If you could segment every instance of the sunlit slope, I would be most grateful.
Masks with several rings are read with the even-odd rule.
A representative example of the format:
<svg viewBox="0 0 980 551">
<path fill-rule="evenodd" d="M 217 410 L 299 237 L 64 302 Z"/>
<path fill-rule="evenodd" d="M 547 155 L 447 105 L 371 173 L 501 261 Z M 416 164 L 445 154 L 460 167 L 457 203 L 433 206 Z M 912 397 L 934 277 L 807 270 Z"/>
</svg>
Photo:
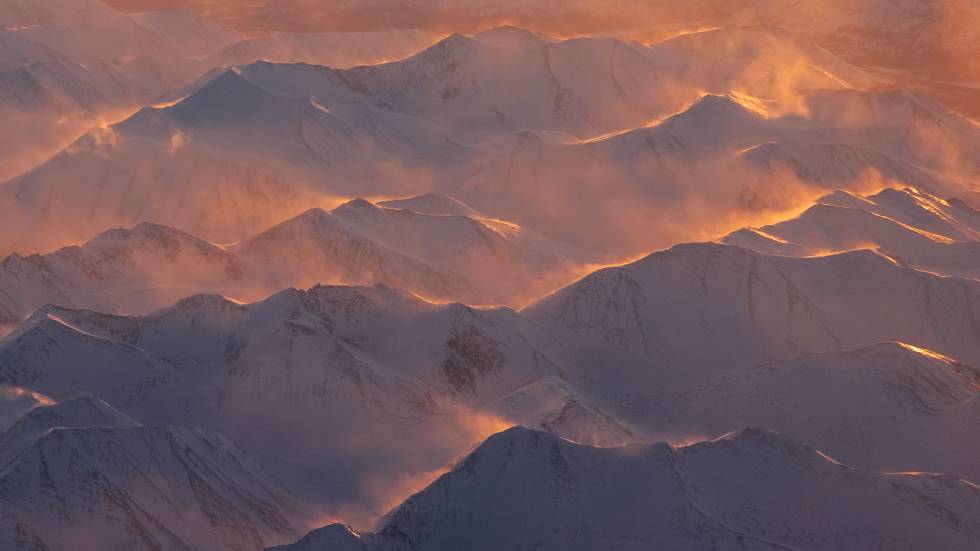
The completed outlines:
<svg viewBox="0 0 980 551">
<path fill-rule="evenodd" d="M 728 38 L 685 49 L 678 45 L 647 47 L 609 39 L 554 40 L 507 27 L 471 37 L 454 36 L 404 61 L 340 71 L 301 64 L 259 63 L 210 75 L 186 91 L 189 96 L 165 107 L 144 109 L 123 123 L 90 134 L 48 162 L 4 186 L 3 206 L 15 223 L 3 246 L 25 252 L 84 240 L 111 226 L 129 226 L 144 220 L 170 225 L 218 242 L 235 241 L 314 206 L 335 205 L 338 197 L 408 195 L 436 190 L 458 197 L 491 217 L 512 220 L 557 240 L 626 256 L 678 241 L 711 237 L 747 223 L 768 222 L 838 187 L 866 193 L 888 185 L 909 185 L 947 195 L 968 195 L 976 176 L 976 125 L 913 93 L 851 90 L 826 75 L 833 70 L 859 81 L 861 72 L 774 30 L 747 27 L 726 29 Z M 791 43 L 813 58 L 806 71 L 778 71 L 778 81 L 755 78 L 773 44 Z M 751 55 L 727 59 L 730 38 L 759 45 Z M 766 88 L 758 98 L 742 91 L 749 82 Z M 664 208 L 678 213 L 676 222 L 653 216 Z M 838 89 L 807 92 L 799 88 L 817 84 Z M 717 57 L 696 54 L 699 48 L 718 48 Z M 596 219 L 587 231 L 576 221 L 584 217 Z"/>
</svg>

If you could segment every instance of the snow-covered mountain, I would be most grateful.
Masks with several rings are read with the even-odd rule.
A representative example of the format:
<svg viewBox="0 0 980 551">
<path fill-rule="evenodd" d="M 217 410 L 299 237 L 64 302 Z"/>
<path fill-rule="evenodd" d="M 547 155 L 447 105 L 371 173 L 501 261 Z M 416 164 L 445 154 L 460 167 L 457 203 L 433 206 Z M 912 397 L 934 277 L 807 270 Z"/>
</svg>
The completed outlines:
<svg viewBox="0 0 980 551">
<path fill-rule="evenodd" d="M 0 435 L 0 465 L 6 466 L 25 450 L 29 449 L 41 438 L 47 435 L 51 430 L 61 427 L 101 427 L 130 428 L 140 425 L 136 421 L 115 410 L 105 402 L 91 396 L 79 396 L 50 404 L 40 404 L 27 411 Z"/>
<path fill-rule="evenodd" d="M 911 189 L 897 190 L 889 188 L 875 195 L 863 197 L 839 191 L 823 198 L 797 218 L 761 228 L 744 228 L 726 236 L 723 242 L 774 254 L 796 256 L 811 256 L 864 248 L 879 249 L 890 257 L 917 268 L 941 274 L 976 279 L 980 278 L 980 212 L 958 200 L 947 201 L 926 193 Z"/>
<path fill-rule="evenodd" d="M 65 2 L 42 2 L 11 0 L 0 11 L 24 24 L 0 26 L 0 57 L 0 112 L 9 130 L 0 144 L 0 178 L 9 178 L 25 171 L 67 146 L 88 129 L 119 121 L 172 88 L 183 85 L 203 72 L 195 63 L 180 63 L 175 61 L 205 55 L 241 38 L 239 34 L 187 13 L 149 13 L 126 15 L 93 1 Z"/>
<path fill-rule="evenodd" d="M 166 226 L 144 222 L 132 228 L 108 230 L 80 246 L 67 247 L 45 255 L 22 256 L 16 253 L 0 261 L 0 326 L 14 325 L 45 305 L 92 309 L 107 313 L 145 313 L 167 306 L 189 295 L 212 292 L 255 301 L 287 287 L 308 287 L 319 283 L 354 285 L 383 284 L 411 291 L 427 299 L 489 305 L 497 304 L 522 305 L 578 277 L 596 255 L 559 244 L 513 223 L 487 218 L 452 197 L 432 195 L 390 202 L 403 208 L 382 208 L 361 199 L 346 203 L 329 212 L 315 208 L 231 247 L 223 247 Z M 450 207 L 473 215 L 419 213 L 409 207 L 424 211 Z M 294 258 L 306 259 L 301 267 L 294 265 Z"/>
<path fill-rule="evenodd" d="M 278 549 L 388 551 L 455 549 L 973 549 L 980 538 L 980 447 L 974 443 L 980 403 L 980 124 L 949 108 L 973 109 L 980 66 L 974 62 L 980 13 L 969 0 L 819 0 L 559 1 L 256 0 L 171 4 L 154 0 L 0 0 L 0 490 L 0 548 L 37 551 L 97 549 L 253 551 L 302 539 Z"/>
<path fill-rule="evenodd" d="M 34 219 L 30 233 L 11 232 L 3 245 L 26 253 L 46 248 L 86 239 L 108 227 L 151 221 L 172 225 L 218 242 L 234 242 L 257 231 L 253 219 L 285 218 L 341 197 L 407 195 L 435 190 L 460 198 L 490 216 L 511 220 L 580 246 L 625 254 L 729 230 L 725 217 L 716 217 L 718 228 L 664 227 L 659 241 L 646 237 L 632 224 L 662 208 L 743 208 L 756 213 L 795 207 L 799 196 L 839 187 L 863 188 L 868 171 L 924 189 L 962 189 L 972 169 L 965 165 L 969 149 L 955 157 L 908 153 L 922 144 L 951 148 L 975 140 L 977 129 L 915 98 L 922 115 L 898 127 L 899 103 L 874 100 L 875 93 L 823 94 L 819 102 L 794 98 L 806 86 L 840 87 L 860 77 L 854 68 L 773 28 L 726 28 L 724 37 L 651 46 L 598 38 L 559 41 L 513 28 L 499 28 L 470 37 L 455 35 L 403 61 L 339 70 L 301 64 L 258 63 L 209 75 L 173 98 L 174 105 L 144 109 L 124 122 L 84 138 L 55 158 L 5 185 L 4 209 Z M 174 225 L 174 201 L 92 203 L 131 188 L 153 195 L 160 186 L 175 186 L 189 221 Z M 813 58 L 800 78 L 790 69 L 773 71 L 787 80 L 754 75 L 785 42 Z M 801 102 L 815 114 L 845 110 L 852 104 L 893 105 L 888 109 L 850 109 L 869 119 L 859 128 L 844 128 L 829 116 L 802 117 L 792 108 Z M 220 196 L 237 208 L 214 204 L 213 182 L 243 182 L 241 191 L 223 187 Z M 942 120 L 915 133 L 902 132 L 928 115 Z M 583 216 L 599 217 L 589 232 L 573 221 Z M 97 214 L 77 221 L 77 200 Z M 91 185 L 105 185 L 120 192 L 92 193 Z M 841 152 L 814 151 L 815 144 L 830 144 Z M 787 186 L 790 190 L 775 195 L 762 189 Z M 804 168 L 775 172 L 773 164 Z M 745 95 L 744 89 L 762 95 L 765 101 Z M 722 191 L 706 183 L 725 180 Z M 772 141 L 776 145 L 741 154 Z M 134 173 L 132 166 L 154 167 Z M 731 50 L 750 52 L 733 58 Z M 254 195 L 264 198 L 248 208 Z"/>
<path fill-rule="evenodd" d="M 419 196 L 403 199 L 395 199 L 377 202 L 377 206 L 394 209 L 403 209 L 413 211 L 419 214 L 449 216 L 465 216 L 475 218 L 486 218 L 486 216 L 463 202 L 448 195 L 437 193 L 427 193 Z"/>
<path fill-rule="evenodd" d="M 7 0 L 0 9 L 0 110 L 9 130 L 0 141 L 0 178 L 6 179 L 26 171 L 67 146 L 88 129 L 116 122 L 145 106 L 168 97 L 211 70 L 266 59 L 288 62 L 314 62 L 339 66 L 381 62 L 407 56 L 434 42 L 439 35 L 413 30 L 366 33 L 329 33 L 318 35 L 277 34 L 263 37 L 248 37 L 190 12 L 160 11 L 125 14 L 94 1 L 50 2 Z"/>
<path fill-rule="evenodd" d="M 0 471 L 0 500 L 3 546 L 9 549 L 74 550 L 80 542 L 106 549 L 219 549 L 236 550 L 255 549 L 292 538 L 304 524 L 300 509 L 262 469 L 224 437 L 196 429 L 169 427 L 141 427 L 119 428 L 53 428 Z"/>
<path fill-rule="evenodd" d="M 224 249 L 180 231 L 153 224 L 145 223 L 128 230 L 109 230 L 81 246 L 68 247 L 49 254 L 24 257 L 14 254 L 0 262 L 0 326 L 20 321 L 47 304 L 73 308 L 90 308 L 106 312 L 147 312 L 170 304 L 188 295 L 209 291 L 225 291 L 243 287 L 244 270 L 241 260 Z"/>
<path fill-rule="evenodd" d="M 575 442 L 600 446 L 615 446 L 644 440 L 644 435 L 635 428 L 607 411 L 585 392 L 572 385 L 569 381 L 557 376 L 546 376 L 514 390 L 486 405 L 484 409 L 497 415 L 509 423 L 543 430 Z"/>
<path fill-rule="evenodd" d="M 760 426 L 797 436 L 850 465 L 886 471 L 951 472 L 972 481 L 980 480 L 980 465 L 976 460 L 976 439 L 971 436 L 979 414 L 977 397 L 980 390 L 980 371 L 934 352 L 899 343 L 883 343 L 857 350 L 806 355 L 786 360 L 778 360 L 738 370 L 690 389 L 658 398 L 656 406 L 634 414 L 647 420 L 647 430 L 663 434 L 718 435 L 746 426 Z"/>
<path fill-rule="evenodd" d="M 249 457 L 222 436 L 192 428 L 146 427 L 96 397 L 81 395 L 54 402 L 48 398 L 23 412 L 0 436 L 0 522 L 5 526 L 0 540 L 5 549 L 72 550 L 80 541 L 106 549 L 253 549 L 292 538 L 305 527 L 307 511 Z"/>
<path fill-rule="evenodd" d="M 352 549 L 430 550 L 456 548 L 485 549 L 519 548 L 531 542 L 541 550 L 644 549 L 789 549 L 809 551 L 847 549 L 972 549 L 980 531 L 977 520 L 980 498 L 978 487 L 948 475 L 889 474 L 853 469 L 790 437 L 752 428 L 717 439 L 680 448 L 658 444 L 601 449 L 574 444 L 542 432 L 514 428 L 491 437 L 451 471 L 392 511 L 375 533 L 357 534 L 338 524 L 315 531 L 293 545 L 273 548 L 277 551 Z"/>
<path fill-rule="evenodd" d="M 280 63 L 305 63 L 340 68 L 382 63 L 404 58 L 416 53 L 433 44 L 441 38 L 439 34 L 413 29 L 392 29 L 383 31 L 365 32 L 287 33 L 277 32 L 266 35 L 246 38 L 227 45 L 201 61 L 203 66 L 215 67 L 245 65 L 261 60 Z"/>
<path fill-rule="evenodd" d="M 524 315 L 580 347 L 591 378 L 603 381 L 602 392 L 642 395 L 677 386 L 690 386 L 730 370 L 810 352 L 836 351 L 859 348 L 883 341 L 901 341 L 942 353 L 972 365 L 980 365 L 980 350 L 976 345 L 980 283 L 974 280 L 943 277 L 909 268 L 878 252 L 863 250 L 812 258 L 773 256 L 729 245 L 708 243 L 680 245 L 625 266 L 601 270 L 523 310 Z"/>
<path fill-rule="evenodd" d="M 429 299 L 444 301 L 461 301 L 471 304 L 523 304 L 573 279 L 590 258 L 588 252 L 575 250 L 508 222 L 482 217 L 473 209 L 451 197 L 438 196 L 444 205 L 434 205 L 433 196 L 389 202 L 402 208 L 385 208 L 360 199 L 346 203 L 329 212 L 314 209 L 244 242 L 234 249 L 258 277 L 264 272 L 271 278 L 265 287 L 271 289 L 320 283 L 337 283 L 359 285 L 380 283 L 409 290 Z M 305 258 L 302 269 L 277 270 L 276 266 L 286 266 L 292 258 Z M 468 216 L 447 213 L 431 214 L 410 209 L 432 212 L 446 206 L 457 211 L 475 213 Z"/>
<path fill-rule="evenodd" d="M 226 434 L 239 445 L 262 454 L 284 479 L 296 479 L 295 491 L 334 512 L 342 505 L 362 507 L 377 515 L 403 477 L 433 471 L 503 424 L 492 412 L 477 412 L 482 405 L 542 377 L 572 375 L 578 368 L 573 356 L 540 328 L 508 309 L 480 310 L 456 304 L 437 306 L 391 288 L 316 287 L 308 291 L 288 290 L 252 305 L 241 305 L 216 296 L 195 296 L 151 315 L 139 317 L 111 316 L 88 311 L 47 308 L 0 341 L 0 377 L 5 383 L 25 385 L 56 397 L 84 391 L 106 400 L 140 421 L 155 424 L 195 425 Z"/>
</svg>

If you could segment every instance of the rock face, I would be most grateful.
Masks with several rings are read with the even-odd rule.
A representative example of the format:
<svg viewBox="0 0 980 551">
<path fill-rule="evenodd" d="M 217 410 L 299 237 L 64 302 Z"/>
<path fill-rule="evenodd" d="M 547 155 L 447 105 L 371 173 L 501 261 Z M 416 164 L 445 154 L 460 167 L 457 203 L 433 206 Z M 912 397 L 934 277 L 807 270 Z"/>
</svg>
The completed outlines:
<svg viewBox="0 0 980 551">
<path fill-rule="evenodd" d="M 924 548 L 970 549 L 980 530 L 976 511 L 980 504 L 980 493 L 975 486 L 949 476 L 875 473 L 842 465 L 793 438 L 751 428 L 715 440 L 677 449 L 666 444 L 600 449 L 572 444 L 549 434 L 515 428 L 492 437 L 447 474 L 391 512 L 375 534 L 358 535 L 337 525 L 312 533 L 299 542 L 276 550 L 385 549 L 428 550 L 456 548 L 483 549 L 517 548 L 530 542 L 542 550 L 617 548 L 638 550 L 659 547 L 677 549 L 791 549 L 804 550 Z M 896 517 L 908 521 L 896 527 Z"/>
</svg>

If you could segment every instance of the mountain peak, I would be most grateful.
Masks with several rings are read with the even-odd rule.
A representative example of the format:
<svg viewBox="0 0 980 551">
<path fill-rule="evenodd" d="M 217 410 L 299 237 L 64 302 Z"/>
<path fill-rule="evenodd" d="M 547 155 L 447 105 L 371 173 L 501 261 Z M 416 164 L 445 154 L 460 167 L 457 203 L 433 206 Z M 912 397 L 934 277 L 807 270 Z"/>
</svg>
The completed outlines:
<svg viewBox="0 0 980 551">
<path fill-rule="evenodd" d="M 365 548 L 359 534 L 348 525 L 337 523 L 313 530 L 293 544 L 270 547 L 265 551 L 364 551 Z"/>
<path fill-rule="evenodd" d="M 753 427 L 747 427 L 723 435 L 713 440 L 706 442 L 707 444 L 725 442 L 729 442 L 741 446 L 749 446 L 755 448 L 785 448 L 814 451 L 801 441 L 793 437 L 774 431 Z"/>
<path fill-rule="evenodd" d="M 178 119 L 188 123 L 225 120 L 234 123 L 246 118 L 255 116 L 260 113 L 267 113 L 271 116 L 286 118 L 290 116 L 289 110 L 294 108 L 298 111 L 305 111 L 309 105 L 308 98 L 287 97 L 270 91 L 243 76 L 241 69 L 233 68 L 222 71 L 208 81 L 196 91 L 174 105 L 163 109 L 175 114 Z"/>
<path fill-rule="evenodd" d="M 99 234 L 83 246 L 98 248 L 107 245 L 123 245 L 138 241 L 147 241 L 158 243 L 165 241 L 194 242 L 203 245 L 207 243 L 183 231 L 164 225 L 151 222 L 142 222 L 130 228 L 116 228 L 108 230 Z"/>
<path fill-rule="evenodd" d="M 471 217 L 480 215 L 479 211 L 459 200 L 451 196 L 440 193 L 432 192 L 409 198 L 383 201 L 376 204 L 385 208 L 410 210 L 419 214 L 432 215 L 465 216 Z"/>
<path fill-rule="evenodd" d="M 204 293 L 190 296 L 180 300 L 171 307 L 162 309 L 151 315 L 157 317 L 176 314 L 190 315 L 207 312 L 213 313 L 234 312 L 240 312 L 244 309 L 244 305 L 219 294 L 208 294 Z"/>
<path fill-rule="evenodd" d="M 337 209 L 351 208 L 364 209 L 374 209 L 376 208 L 374 204 L 362 198 L 355 198 L 337 207 Z"/>
</svg>

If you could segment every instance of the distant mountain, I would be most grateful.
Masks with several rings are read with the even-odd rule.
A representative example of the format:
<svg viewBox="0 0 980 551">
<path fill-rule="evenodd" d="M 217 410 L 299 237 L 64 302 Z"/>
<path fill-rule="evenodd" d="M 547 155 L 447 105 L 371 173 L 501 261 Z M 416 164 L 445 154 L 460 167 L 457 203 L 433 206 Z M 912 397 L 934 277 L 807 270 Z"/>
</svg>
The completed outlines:
<svg viewBox="0 0 980 551">
<path fill-rule="evenodd" d="M 65 25 L 83 25 L 103 23 L 122 16 L 123 14 L 96 0 L 54 0 L 43 2 L 36 2 L 32 0 L 1 0 L 0 5 L 0 27 L 12 28 L 36 26 Z"/>
<path fill-rule="evenodd" d="M 261 60 L 280 63 L 295 63 L 299 62 L 336 68 L 346 68 L 361 65 L 370 65 L 392 61 L 412 55 L 438 41 L 440 34 L 411 29 L 403 30 L 389 29 L 375 32 L 276 33 L 246 38 L 226 45 L 201 61 L 201 66 L 214 67 L 245 65 Z"/>
<path fill-rule="evenodd" d="M 918 268 L 941 274 L 980 279 L 980 212 L 958 200 L 949 201 L 912 189 L 899 190 L 887 189 L 879 193 L 865 198 L 842 192 L 836 192 L 820 200 L 797 218 L 762 228 L 745 228 L 726 236 L 722 241 L 768 253 L 793 256 L 810 256 L 844 251 L 859 248 L 877 248 L 892 258 Z"/>
<path fill-rule="evenodd" d="M 377 202 L 377 206 L 393 209 L 403 209 L 426 215 L 449 216 L 464 216 L 476 218 L 485 217 L 475 209 L 448 195 L 436 193 L 428 193 L 422 195 L 405 199 L 396 199 Z"/>
<path fill-rule="evenodd" d="M 43 3 L 8 0 L 2 5 L 0 20 L 0 113 L 17 139 L 0 139 L 0 180 L 22 173 L 64 148 L 90 128 L 104 126 L 125 118 L 142 107 L 170 97 L 199 77 L 215 69 L 267 59 L 289 62 L 305 61 L 342 66 L 396 59 L 414 53 L 435 41 L 438 36 L 419 31 L 391 31 L 382 33 L 305 35 L 279 34 L 253 39 L 189 12 L 148 12 L 125 14 L 93 1 Z"/>
<path fill-rule="evenodd" d="M 130 229 L 107 230 L 80 246 L 67 247 L 45 255 L 12 255 L 0 261 L 0 326 L 12 326 L 45 305 L 93 309 L 107 313 L 145 313 L 170 305 L 189 294 L 216 293 L 248 299 L 263 298 L 286 287 L 305 287 L 320 283 L 355 285 L 383 284 L 408 290 L 427 299 L 488 305 L 501 304 L 522 305 L 576 278 L 598 255 L 568 247 L 506 221 L 486 218 L 452 197 L 442 196 L 437 202 L 424 198 L 406 199 L 404 205 L 423 210 L 437 210 L 441 203 L 474 216 L 421 214 L 413 210 L 382 208 L 363 200 L 346 203 L 330 212 L 315 208 L 231 247 L 218 246 L 179 230 L 158 224 L 142 223 Z M 300 268 L 294 264 L 295 258 L 306 259 Z"/>
<path fill-rule="evenodd" d="M 170 304 L 188 295 L 211 290 L 227 290 L 243 286 L 244 269 L 241 260 L 224 249 L 180 231 L 153 224 L 145 223 L 128 230 L 109 230 L 83 245 L 65 248 L 49 254 L 24 257 L 14 254 L 0 263 L 0 323 L 9 324 L 23 319 L 46 304 L 78 308 L 91 308 L 106 312 L 147 312 Z"/>
<path fill-rule="evenodd" d="M 22 253 L 83 240 L 108 227 L 132 225 L 145 220 L 171 225 L 217 242 L 235 242 L 258 231 L 256 219 L 268 226 L 310 208 L 357 196 L 402 196 L 432 191 L 457 197 L 489 217 L 511 220 L 566 243 L 625 256 L 667 244 L 726 232 L 739 225 L 730 219 L 766 220 L 830 189 L 844 188 L 858 191 L 895 182 L 946 195 L 963 195 L 977 169 L 974 151 L 980 131 L 970 122 L 915 94 L 842 89 L 862 77 L 859 70 L 777 28 L 731 27 L 716 35 L 652 46 L 607 39 L 556 40 L 514 28 L 500 28 L 469 37 L 453 35 L 405 60 L 348 69 L 262 62 L 209 74 L 173 96 L 172 105 L 143 109 L 124 122 L 90 134 L 54 158 L 3 186 L 0 207 L 12 217 L 30 217 L 30 230 L 11 231 L 0 245 Z M 758 74 L 784 45 L 809 57 L 805 68 L 785 67 L 762 79 Z M 168 186 L 181 190 L 152 201 L 104 202 L 133 188 L 141 198 Z M 664 209 L 678 210 L 695 223 L 658 222 L 654 233 L 648 222 Z M 78 201 L 96 215 L 78 218 Z M 805 86 L 823 86 L 830 90 L 802 91 Z M 90 192 L 96 181 L 106 192 Z"/>
<path fill-rule="evenodd" d="M 887 474 L 853 469 L 790 437 L 750 428 L 715 440 L 678 448 L 663 444 L 601 449 L 569 443 L 549 434 L 515 428 L 493 436 L 448 473 L 391 512 L 374 534 L 357 534 L 337 524 L 315 531 L 292 546 L 275 547 L 276 551 L 327 549 L 484 549 L 517 548 L 530 542 L 544 550 L 598 549 L 613 545 L 622 549 L 648 549 L 652 546 L 676 549 L 787 549 L 810 550 L 917 548 L 971 549 L 980 529 L 976 520 L 980 497 L 976 486 L 947 475 Z"/>
<path fill-rule="evenodd" d="M 319 283 L 370 284 L 380 283 L 409 290 L 429 299 L 467 302 L 471 304 L 524 304 L 572 279 L 590 258 L 590 253 L 570 248 L 511 223 L 478 216 L 426 214 L 404 208 L 397 209 L 378 207 L 362 199 L 343 204 L 329 213 L 317 209 L 288 221 L 241 244 L 234 249 L 260 278 L 263 272 L 274 274 L 266 289 Z M 421 211 L 439 209 L 424 197 L 389 204 L 419 208 L 417 203 L 425 203 Z M 454 210 L 476 212 L 471 207 L 443 195 L 441 200 Z M 295 258 L 307 259 L 301 269 L 275 270 L 276 266 L 286 266 Z"/>
</svg>

